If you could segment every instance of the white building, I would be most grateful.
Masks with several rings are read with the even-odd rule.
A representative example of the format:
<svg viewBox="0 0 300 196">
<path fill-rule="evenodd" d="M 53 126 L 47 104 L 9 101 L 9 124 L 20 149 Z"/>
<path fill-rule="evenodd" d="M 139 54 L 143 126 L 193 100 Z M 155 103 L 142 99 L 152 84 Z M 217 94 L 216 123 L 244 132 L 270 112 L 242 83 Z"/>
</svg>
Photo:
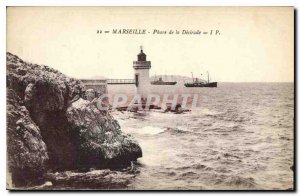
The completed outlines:
<svg viewBox="0 0 300 196">
<path fill-rule="evenodd" d="M 143 51 L 143 49 L 141 46 L 141 50 L 140 52 L 137 56 L 137 61 L 133 61 L 133 67 L 135 71 L 136 90 L 137 95 L 138 94 L 142 96 L 140 97 L 146 98 L 150 91 L 151 86 L 150 83 L 149 71 L 151 67 L 151 61 L 147 61 L 146 59 L 146 55 Z"/>
</svg>

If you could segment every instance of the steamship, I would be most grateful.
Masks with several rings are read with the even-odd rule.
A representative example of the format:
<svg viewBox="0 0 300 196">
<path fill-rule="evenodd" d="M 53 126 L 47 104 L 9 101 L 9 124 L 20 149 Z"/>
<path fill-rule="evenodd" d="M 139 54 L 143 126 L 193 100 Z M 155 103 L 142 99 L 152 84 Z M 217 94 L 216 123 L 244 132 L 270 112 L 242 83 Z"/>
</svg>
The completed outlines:
<svg viewBox="0 0 300 196">
<path fill-rule="evenodd" d="M 174 85 L 178 82 L 174 81 L 176 82 L 167 82 L 162 80 L 162 77 L 159 77 L 159 79 L 151 82 L 152 85 Z"/>
<path fill-rule="evenodd" d="M 207 82 L 199 81 L 198 78 L 194 78 L 196 79 L 194 81 L 193 74 L 192 72 L 192 78 L 193 82 L 191 83 L 185 83 L 184 86 L 187 87 L 217 87 L 217 82 L 210 82 L 209 75 L 209 74 L 207 71 L 208 78 Z"/>
</svg>

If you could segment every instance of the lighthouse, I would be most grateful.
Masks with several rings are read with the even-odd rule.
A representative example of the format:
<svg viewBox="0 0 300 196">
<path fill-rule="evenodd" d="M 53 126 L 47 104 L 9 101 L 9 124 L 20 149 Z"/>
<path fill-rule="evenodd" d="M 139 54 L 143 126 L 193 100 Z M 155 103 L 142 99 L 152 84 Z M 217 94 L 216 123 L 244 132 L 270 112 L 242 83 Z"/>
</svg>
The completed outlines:
<svg viewBox="0 0 300 196">
<path fill-rule="evenodd" d="M 136 93 L 140 95 L 142 98 L 146 98 L 150 90 L 150 84 L 149 71 L 151 67 L 151 61 L 147 61 L 146 56 L 147 55 L 143 52 L 143 48 L 141 45 L 140 49 L 140 53 L 137 56 L 137 61 L 133 61 L 133 67 L 135 71 L 135 75 L 136 89 Z"/>
</svg>

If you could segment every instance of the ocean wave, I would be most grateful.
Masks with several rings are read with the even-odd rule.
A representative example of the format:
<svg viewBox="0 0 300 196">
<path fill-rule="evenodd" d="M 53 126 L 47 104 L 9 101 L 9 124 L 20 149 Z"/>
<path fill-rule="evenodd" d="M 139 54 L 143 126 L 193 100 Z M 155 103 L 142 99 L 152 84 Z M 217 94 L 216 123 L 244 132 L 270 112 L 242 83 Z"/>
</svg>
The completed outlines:
<svg viewBox="0 0 300 196">
<path fill-rule="evenodd" d="M 200 175 L 196 173 L 191 171 L 186 171 L 188 172 L 184 172 L 179 175 L 176 179 L 177 180 L 194 179 L 193 180 L 201 178 L 200 177 Z"/>
<path fill-rule="evenodd" d="M 242 125 L 225 125 L 227 126 L 221 125 L 216 125 L 218 126 L 207 128 L 204 130 L 207 131 L 215 132 L 219 133 L 223 133 L 238 132 L 240 133 L 241 132 L 245 129 L 244 128 Z M 225 135 L 227 135 L 226 133 Z"/>
<path fill-rule="evenodd" d="M 236 155 L 229 153 L 223 153 L 223 157 L 227 158 L 231 157 L 235 158 L 240 159 L 240 157 Z"/>
<path fill-rule="evenodd" d="M 178 174 L 176 172 L 172 171 L 163 171 L 159 172 L 160 176 L 162 174 L 168 176 L 173 177 L 171 176 L 175 176 Z"/>
<path fill-rule="evenodd" d="M 164 132 L 165 130 L 163 128 L 151 126 L 145 126 L 141 128 L 137 128 L 124 130 L 126 133 L 131 134 L 148 135 L 156 135 Z"/>
<path fill-rule="evenodd" d="M 228 169 L 225 167 L 221 167 L 216 169 L 213 171 L 220 173 L 230 173 L 233 171 L 229 169 Z"/>
<path fill-rule="evenodd" d="M 196 164 L 187 165 L 175 168 L 177 170 L 189 170 L 193 169 L 200 170 L 209 171 L 213 169 L 213 168 L 210 167 L 200 163 L 196 163 Z"/>
<path fill-rule="evenodd" d="M 285 140 L 290 141 L 294 139 L 290 138 L 289 138 L 285 136 L 280 136 L 279 139 L 281 140 Z"/>
<path fill-rule="evenodd" d="M 141 133 L 146 134 L 154 135 L 164 132 L 164 129 L 160 128 L 161 127 L 146 126 L 140 129 L 140 131 Z"/>
<path fill-rule="evenodd" d="M 213 169 L 213 168 L 210 167 L 199 163 L 192 165 L 191 167 L 195 169 L 204 170 L 209 171 Z"/>
<path fill-rule="evenodd" d="M 229 109 L 225 112 L 216 113 L 210 114 L 212 113 L 204 114 L 204 118 L 205 117 L 213 118 L 215 120 L 231 122 L 240 123 L 246 122 L 251 120 L 254 115 L 254 112 L 244 111 L 241 112 L 236 110 Z"/>
<path fill-rule="evenodd" d="M 186 134 L 193 133 L 190 131 L 184 130 L 176 128 L 172 128 L 168 127 L 167 129 L 166 127 L 165 133 L 170 133 L 172 135 Z"/>
<path fill-rule="evenodd" d="M 254 179 L 255 178 L 249 177 L 233 176 L 230 177 L 226 179 L 225 179 L 224 183 L 227 185 L 232 186 L 236 186 L 240 188 L 253 188 L 257 185 Z"/>
</svg>

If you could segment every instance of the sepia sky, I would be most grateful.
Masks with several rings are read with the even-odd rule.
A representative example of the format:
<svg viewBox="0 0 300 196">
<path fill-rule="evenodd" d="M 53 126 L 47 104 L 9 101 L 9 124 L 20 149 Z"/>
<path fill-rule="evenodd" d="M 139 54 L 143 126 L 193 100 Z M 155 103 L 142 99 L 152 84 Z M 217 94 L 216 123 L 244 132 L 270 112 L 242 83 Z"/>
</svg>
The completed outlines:
<svg viewBox="0 0 300 196">
<path fill-rule="evenodd" d="M 147 58 L 153 63 L 149 75 L 162 74 L 190 76 L 192 71 L 197 76 L 208 71 L 214 81 L 223 82 L 293 82 L 294 74 L 294 12 L 293 7 L 176 7 L 52 7 L 8 7 L 7 12 L 7 51 L 17 55 L 24 60 L 35 63 L 47 65 L 56 69 L 71 77 L 82 78 L 87 78 L 95 76 L 103 76 L 109 78 L 133 78 L 132 61 L 136 60 L 140 45 L 143 45 Z M 162 30 L 199 30 L 203 31 L 218 30 L 222 33 L 218 36 L 206 35 L 155 35 L 151 34 L 141 35 L 109 34 L 97 34 L 97 30 L 124 29 L 146 29 L 151 32 L 155 29 Z"/>
</svg>

